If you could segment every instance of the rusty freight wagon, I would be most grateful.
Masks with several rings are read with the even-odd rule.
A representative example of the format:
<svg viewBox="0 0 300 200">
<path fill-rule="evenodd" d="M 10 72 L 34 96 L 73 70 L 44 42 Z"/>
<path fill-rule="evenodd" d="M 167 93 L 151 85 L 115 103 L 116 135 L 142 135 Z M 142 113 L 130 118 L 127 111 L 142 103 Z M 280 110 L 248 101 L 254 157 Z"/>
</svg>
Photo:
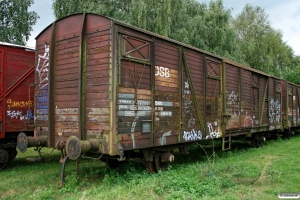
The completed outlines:
<svg viewBox="0 0 300 200">
<path fill-rule="evenodd" d="M 283 131 L 282 106 L 284 90 L 280 79 L 222 58 L 204 51 L 100 15 L 92 14 L 76 14 L 59 20 L 50 25 L 36 37 L 37 44 L 36 49 L 37 53 L 35 79 L 35 113 L 36 135 L 48 140 L 48 146 L 66 152 L 67 156 L 75 160 L 82 154 L 95 154 L 110 167 L 118 167 L 126 161 L 137 160 L 144 162 L 150 171 L 166 168 L 174 159 L 173 151 L 176 147 L 183 153 L 187 153 L 187 145 L 192 142 L 217 138 L 221 139 L 223 150 L 230 149 L 232 138 L 250 138 L 255 148 L 268 134 Z M 21 135 L 18 146 L 25 148 L 36 145 L 32 138 Z"/>
<path fill-rule="evenodd" d="M 299 111 L 300 99 L 300 89 L 299 85 L 298 85 L 282 80 L 282 91 L 283 97 L 282 102 L 282 123 L 284 130 L 284 137 L 288 138 L 293 134 L 296 129 L 299 129 L 300 123 L 300 115 Z"/>
<path fill-rule="evenodd" d="M 8 163 L 16 157 L 17 153 L 16 149 L 17 137 L 20 132 L 33 137 L 34 111 L 34 64 L 35 50 L 22 46 L 1 42 L 0 43 L 0 170 L 7 166 Z"/>
</svg>

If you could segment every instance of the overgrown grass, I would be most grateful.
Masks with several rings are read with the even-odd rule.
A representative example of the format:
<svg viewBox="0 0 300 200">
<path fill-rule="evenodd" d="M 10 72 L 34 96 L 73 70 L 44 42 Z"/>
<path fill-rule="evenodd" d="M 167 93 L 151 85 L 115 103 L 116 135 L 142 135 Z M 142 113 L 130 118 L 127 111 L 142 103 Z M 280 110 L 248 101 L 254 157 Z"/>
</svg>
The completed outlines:
<svg viewBox="0 0 300 200">
<path fill-rule="evenodd" d="M 299 184 L 300 178 L 300 161 L 299 150 L 300 135 L 287 140 L 266 141 L 260 148 L 254 149 L 248 145 L 241 142 L 234 143 L 231 151 L 224 152 L 216 150 L 214 156 L 208 160 L 203 150 L 196 144 L 190 147 L 188 156 L 180 155 L 175 151 L 175 161 L 168 171 L 163 171 L 156 174 L 149 174 L 141 164 L 130 163 L 120 170 L 109 170 L 101 161 L 85 160 L 80 160 L 80 175 L 76 176 L 76 161 L 68 161 L 66 169 L 66 182 L 63 188 L 59 189 L 61 166 L 58 161 L 60 156 L 58 152 L 52 155 L 43 155 L 45 162 L 29 163 L 25 159 L 38 154 L 31 149 L 24 154 L 19 153 L 17 158 L 8 169 L 0 172 L 0 199 L 7 199 L 254 199 L 276 199 L 279 192 L 300 192 Z M 205 149 L 208 156 L 213 155 L 211 145 Z M 204 143 L 199 144 L 203 146 L 209 146 Z"/>
</svg>

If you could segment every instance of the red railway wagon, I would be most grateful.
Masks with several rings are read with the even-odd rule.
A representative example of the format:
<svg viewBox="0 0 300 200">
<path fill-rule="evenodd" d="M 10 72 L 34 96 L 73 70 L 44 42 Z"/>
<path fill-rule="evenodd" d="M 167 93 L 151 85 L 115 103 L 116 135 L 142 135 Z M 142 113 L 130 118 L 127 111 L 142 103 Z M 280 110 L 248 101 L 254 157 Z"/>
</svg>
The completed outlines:
<svg viewBox="0 0 300 200">
<path fill-rule="evenodd" d="M 33 139 L 21 133 L 17 146 L 25 151 L 27 147 L 37 145 L 43 140 L 47 140 L 47 146 L 66 152 L 67 158 L 76 159 L 83 153 L 99 154 L 99 159 L 103 161 L 110 167 L 118 167 L 126 161 L 142 161 L 150 171 L 167 168 L 174 159 L 173 150 L 178 147 L 181 153 L 187 153 L 187 145 L 200 140 L 221 139 L 223 150 L 231 148 L 232 138 L 250 138 L 254 147 L 258 147 L 262 139 L 271 134 L 278 134 L 289 127 L 283 126 L 282 103 L 290 102 L 285 100 L 284 81 L 272 76 L 184 44 L 103 16 L 94 14 L 76 14 L 56 21 L 37 36 L 37 51 L 35 83 L 35 115 L 36 133 L 40 139 L 33 143 Z M 295 103 L 283 109 L 298 109 Z M 293 128 L 299 125 L 294 123 Z"/>
<path fill-rule="evenodd" d="M 1 42 L 0 43 L 0 169 L 6 167 L 9 162 L 14 159 L 17 154 L 16 147 L 16 140 L 19 133 L 23 132 L 29 136 L 33 136 L 34 115 L 34 73 L 35 53 L 34 49 L 22 46 Z"/>
</svg>

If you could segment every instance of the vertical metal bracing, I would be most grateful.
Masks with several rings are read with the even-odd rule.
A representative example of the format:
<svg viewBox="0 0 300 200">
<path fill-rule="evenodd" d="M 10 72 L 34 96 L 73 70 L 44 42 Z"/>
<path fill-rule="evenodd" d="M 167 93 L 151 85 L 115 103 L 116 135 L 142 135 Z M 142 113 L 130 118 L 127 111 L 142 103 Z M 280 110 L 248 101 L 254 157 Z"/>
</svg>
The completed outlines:
<svg viewBox="0 0 300 200">
<path fill-rule="evenodd" d="M 291 126 L 295 126 L 294 121 L 295 123 L 294 116 L 295 118 L 294 112 L 295 114 L 294 107 L 294 98 L 293 100 L 295 92 L 294 91 L 295 89 L 293 85 L 292 87 L 292 113 Z"/>
<path fill-rule="evenodd" d="M 56 23 L 54 22 L 52 26 L 52 32 L 50 44 L 49 67 L 49 72 L 51 75 L 50 77 L 49 75 L 48 86 L 48 103 L 49 101 L 48 110 L 48 130 L 50 145 L 52 148 L 55 144 L 55 117 L 54 98 L 54 90 L 55 78 L 56 54 Z"/>
<path fill-rule="evenodd" d="M 116 155 L 118 151 L 115 145 L 116 145 L 117 130 L 116 119 L 117 119 L 116 114 L 116 90 L 118 82 L 116 75 L 115 68 L 116 70 L 116 64 L 115 60 L 112 60 L 113 56 L 116 52 L 116 47 L 115 40 L 116 42 L 117 30 L 114 28 L 115 26 L 112 20 L 111 22 L 110 31 L 110 45 L 109 66 L 109 90 L 110 110 L 110 128 L 111 126 L 109 141 L 109 154 L 112 155 Z"/>
<path fill-rule="evenodd" d="M 0 49 L 0 84 L 1 82 L 0 87 L 0 96 L 4 95 L 3 94 L 3 83 L 2 85 L 4 76 L 3 72 L 4 68 L 4 54 L 3 50 Z"/>
<path fill-rule="evenodd" d="M 222 125 L 221 123 L 222 129 L 222 135 L 225 136 L 226 132 L 226 115 L 227 117 L 226 110 L 226 79 L 225 68 L 225 64 L 223 61 L 221 64 L 221 87 L 222 103 Z"/>
<path fill-rule="evenodd" d="M 297 96 L 298 100 L 297 104 L 298 102 L 298 110 L 300 106 L 300 99 L 299 92 L 299 88 L 297 88 L 296 92 L 297 90 Z M 300 115 L 299 117 L 299 112 L 297 112 L 297 121 L 296 122 L 298 126 Z"/>
<path fill-rule="evenodd" d="M 289 88 L 288 92 L 288 96 L 289 98 L 287 99 L 291 100 L 291 106 L 289 101 L 288 104 L 289 106 L 290 104 L 291 110 L 290 108 L 291 113 L 291 117 L 289 119 L 288 117 L 289 127 L 290 129 L 293 125 L 293 89 L 292 85 L 288 84 Z"/>
<path fill-rule="evenodd" d="M 273 88 L 270 87 L 272 82 L 274 82 L 274 80 L 270 78 L 267 79 L 269 80 L 268 83 L 267 98 L 268 99 L 267 112 L 268 114 L 269 112 L 269 108 L 270 110 L 269 103 L 271 92 L 273 92 L 275 88 Z M 270 128 L 270 122 L 268 119 L 268 125 Z M 274 102 L 276 98 L 276 97 L 275 93 L 274 96 Z M 273 86 L 274 87 L 275 87 L 275 82 Z"/>
<path fill-rule="evenodd" d="M 79 82 L 78 86 L 79 92 L 79 108 L 78 115 L 79 123 L 78 121 L 80 136 L 82 137 L 79 139 L 83 140 L 85 139 L 84 134 L 85 136 L 85 111 L 86 83 L 86 30 L 86 15 L 84 12 L 83 17 L 81 31 L 80 40 L 79 53 L 80 57 L 79 58 Z"/>
<path fill-rule="evenodd" d="M 117 40 L 115 41 L 119 42 L 115 45 L 117 45 L 116 49 L 117 47 L 117 61 L 116 65 L 117 69 L 116 67 L 117 78 L 118 82 L 117 81 L 117 86 L 120 86 L 121 84 L 121 66 L 122 68 L 121 63 L 121 54 L 123 46 L 121 43 L 122 38 L 120 33 L 118 31 L 119 28 L 115 28 L 116 33 Z"/>
<path fill-rule="evenodd" d="M 183 52 L 182 47 L 180 47 L 178 48 L 179 56 L 179 61 L 178 65 L 179 69 L 179 74 L 178 78 L 179 86 L 179 106 L 180 104 L 179 111 L 179 127 L 178 142 L 181 142 L 182 134 L 182 107 L 183 97 L 182 80 L 183 74 L 182 70 L 183 64 Z"/>
<path fill-rule="evenodd" d="M 189 84 L 191 89 L 191 91 L 195 105 L 198 118 L 200 125 L 201 126 L 200 129 L 202 133 L 205 133 L 205 128 L 203 124 L 203 121 L 202 120 L 200 111 L 197 98 L 196 97 L 196 96 L 193 85 L 191 77 L 187 63 L 186 58 L 184 52 L 185 51 L 181 51 L 183 52 L 183 62 L 185 69 L 188 79 Z"/>
<path fill-rule="evenodd" d="M 226 135 L 226 127 L 227 119 L 229 116 L 226 112 L 226 81 L 225 64 L 223 61 L 220 66 L 221 72 L 221 86 L 222 104 L 221 102 L 222 109 L 221 107 L 222 113 L 222 121 L 221 125 L 222 133 L 222 151 L 228 150 L 231 149 L 231 135 L 227 136 Z M 226 149 L 226 145 L 228 142 L 228 146 Z"/>
<path fill-rule="evenodd" d="M 288 82 L 285 82 L 285 121 L 286 121 L 285 125 L 285 129 L 289 129 L 290 124 L 289 121 L 288 113 L 289 107 L 289 91 Z"/>
<path fill-rule="evenodd" d="M 6 78 L 5 73 L 6 75 L 5 58 L 4 56 L 6 53 L 5 47 L 2 52 L 2 59 L 0 59 L 1 65 L 2 66 L 1 73 L 1 78 L 0 80 L 2 81 L 1 84 L 1 92 L 3 96 L 2 97 L 2 102 L 6 103 L 6 97 L 5 93 L 6 89 Z M 0 134 L 0 138 L 4 138 L 5 136 L 5 128 L 6 118 L 3 116 L 6 116 L 6 106 L 3 107 L 1 115 L 2 117 L 2 122 L 1 127 L 2 137 Z"/>
<path fill-rule="evenodd" d="M 206 117 L 207 110 L 207 105 L 206 107 L 207 102 L 206 98 L 207 90 L 207 59 L 205 53 L 203 56 L 204 67 L 203 78 L 204 82 L 203 84 L 204 97 L 203 99 L 204 103 L 204 107 L 203 109 Z M 204 119 L 204 124 L 207 124 L 206 118 L 205 116 Z M 205 133 L 205 137 L 206 135 L 206 129 L 204 126 L 203 128 L 205 132 L 201 132 L 204 133 Z"/>
<path fill-rule="evenodd" d="M 260 127 L 261 123 L 260 125 L 261 111 L 260 113 L 261 109 L 261 102 L 260 87 L 260 81 L 261 83 L 260 78 L 259 75 L 257 79 L 258 79 L 258 85 L 257 83 L 258 91 L 258 119 L 259 121 L 258 122 Z"/>
<path fill-rule="evenodd" d="M 241 113 L 242 105 L 240 104 L 242 104 L 241 93 L 241 85 L 242 87 L 241 81 L 242 83 L 241 76 L 241 70 L 239 67 L 238 72 L 239 76 L 238 81 L 238 95 L 239 93 L 238 97 L 239 107 L 239 112 Z M 240 113 L 239 118 L 239 127 L 243 126 L 242 125 L 241 120 L 241 115 Z"/>
<path fill-rule="evenodd" d="M 150 51 L 151 51 L 150 55 L 151 55 L 150 59 L 151 67 L 150 75 L 151 77 L 151 99 L 152 111 L 153 111 L 151 115 L 152 124 L 151 139 L 151 146 L 154 146 L 154 141 L 155 123 L 155 37 L 152 37 L 153 42 L 152 43 L 152 47 Z"/>
<path fill-rule="evenodd" d="M 282 83 L 280 80 L 280 106 L 281 104 L 280 111 L 281 116 L 280 114 L 281 117 L 280 118 L 281 129 L 283 129 L 284 128 L 283 117 L 282 113 L 284 112 L 282 112 L 283 106 L 282 107 L 283 101 L 283 95 L 282 97 L 283 93 Z M 300 106 L 300 99 L 298 99 L 299 103 Z"/>
</svg>

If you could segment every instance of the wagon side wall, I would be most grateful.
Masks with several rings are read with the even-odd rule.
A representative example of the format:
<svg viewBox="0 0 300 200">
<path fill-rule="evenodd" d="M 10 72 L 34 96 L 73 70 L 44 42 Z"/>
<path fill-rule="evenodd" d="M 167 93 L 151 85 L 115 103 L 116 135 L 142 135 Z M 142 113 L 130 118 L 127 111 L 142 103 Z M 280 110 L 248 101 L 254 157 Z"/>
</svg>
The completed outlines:
<svg viewBox="0 0 300 200">
<path fill-rule="evenodd" d="M 23 131 L 28 133 L 28 135 L 33 135 L 34 103 L 34 92 L 33 88 L 34 80 L 34 74 L 33 70 L 34 64 L 34 57 L 35 53 L 33 50 L 27 49 L 24 47 L 19 47 L 12 45 L 0 45 L 0 65 L 1 71 L 0 75 L 1 100 L 0 111 L 1 131 L 0 138 L 8 137 L 9 138 L 16 138 L 17 134 Z"/>
<path fill-rule="evenodd" d="M 75 136 L 82 140 L 96 138 L 102 140 L 102 152 L 109 153 L 109 140 L 113 134 L 111 112 L 112 93 L 113 89 L 112 82 L 112 61 L 111 57 L 112 51 L 111 42 L 112 38 L 111 27 L 111 20 L 104 17 L 92 14 L 78 14 L 57 21 L 50 26 L 39 35 L 37 39 L 36 75 L 35 79 L 36 85 L 35 89 L 36 93 L 35 100 L 37 134 L 48 136 L 48 143 L 50 147 L 55 147 L 56 142 L 65 141 L 71 136 Z"/>
</svg>

